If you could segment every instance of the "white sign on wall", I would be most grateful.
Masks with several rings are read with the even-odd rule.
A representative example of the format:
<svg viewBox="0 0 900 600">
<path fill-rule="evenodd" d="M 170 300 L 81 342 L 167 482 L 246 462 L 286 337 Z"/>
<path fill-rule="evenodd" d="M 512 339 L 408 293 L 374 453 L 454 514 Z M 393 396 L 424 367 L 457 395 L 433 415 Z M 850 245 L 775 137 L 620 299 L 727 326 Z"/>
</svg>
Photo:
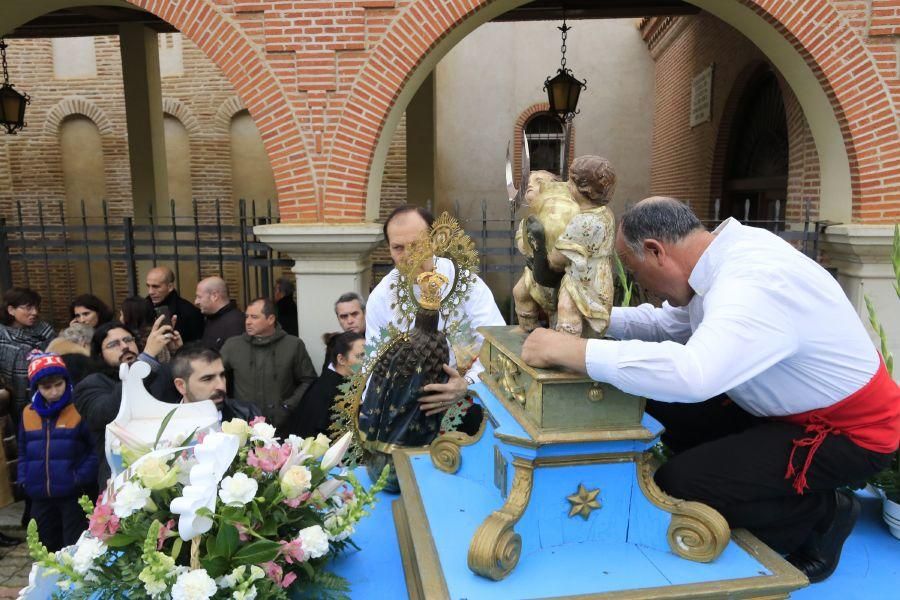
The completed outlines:
<svg viewBox="0 0 900 600">
<path fill-rule="evenodd" d="M 713 80 L 714 64 L 711 64 L 699 74 L 693 78 L 691 86 L 691 102 L 690 127 L 694 127 L 700 124 L 711 120 L 711 113 L 713 89 Z"/>
</svg>

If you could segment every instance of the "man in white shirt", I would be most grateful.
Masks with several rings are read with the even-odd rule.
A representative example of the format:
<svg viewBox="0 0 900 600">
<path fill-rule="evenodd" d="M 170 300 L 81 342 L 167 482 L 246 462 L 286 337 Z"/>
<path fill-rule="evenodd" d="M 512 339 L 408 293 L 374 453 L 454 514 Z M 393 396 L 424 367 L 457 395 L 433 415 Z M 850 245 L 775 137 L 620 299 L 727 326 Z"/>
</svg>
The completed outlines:
<svg viewBox="0 0 900 600">
<path fill-rule="evenodd" d="M 408 247 L 431 227 L 435 217 L 428 211 L 420 207 L 405 205 L 394 210 L 384 224 L 384 233 L 394 264 L 402 260 Z M 476 381 L 478 375 L 484 368 L 477 359 L 463 377 L 458 371 L 449 365 L 444 366 L 449 378 L 446 384 L 428 384 L 423 390 L 429 393 L 420 399 L 420 408 L 429 415 L 445 411 L 456 402 L 465 397 L 468 386 Z M 401 328 L 391 305 L 397 301 L 396 290 L 390 286 L 398 280 L 399 273 L 396 267 L 377 285 L 370 295 L 366 307 L 366 324 L 365 331 L 367 344 L 379 337 L 382 329 L 391 323 Z M 473 330 L 484 325 L 505 325 L 505 321 L 495 303 L 491 291 L 477 275 L 474 286 L 460 312 L 466 316 Z M 450 260 L 438 257 L 436 261 L 436 270 L 453 281 L 453 266 Z M 479 348 L 483 341 L 481 334 L 475 334 Z M 443 328 L 445 324 L 441 316 L 438 327 Z M 455 358 L 451 349 L 450 360 L 455 363 Z"/>
<path fill-rule="evenodd" d="M 768 231 L 744 226 L 731 218 L 713 232 L 707 232 L 688 207 L 672 198 L 648 198 L 623 213 L 616 240 L 616 252 L 644 289 L 667 301 L 660 307 L 614 308 L 607 334 L 624 341 L 578 339 L 541 329 L 530 336 L 523 347 L 523 360 L 536 367 L 563 366 L 648 399 L 647 411 L 668 429 L 664 438 L 676 453 L 656 474 L 657 484 L 674 497 L 703 502 L 721 511 L 732 527 L 746 527 L 793 563 L 814 582 L 827 578 L 837 565 L 844 540 L 851 531 L 860 507 L 852 493 L 834 490 L 863 480 L 887 466 L 900 438 L 900 391 L 889 375 L 857 315 L 837 282 L 823 268 Z"/>
</svg>

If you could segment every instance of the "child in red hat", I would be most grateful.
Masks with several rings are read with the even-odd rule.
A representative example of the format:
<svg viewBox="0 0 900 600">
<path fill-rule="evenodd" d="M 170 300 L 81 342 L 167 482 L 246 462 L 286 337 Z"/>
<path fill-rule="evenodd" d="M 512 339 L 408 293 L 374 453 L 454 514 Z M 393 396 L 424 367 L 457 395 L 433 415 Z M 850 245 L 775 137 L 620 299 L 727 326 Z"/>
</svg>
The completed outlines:
<svg viewBox="0 0 900 600">
<path fill-rule="evenodd" d="M 75 543 L 86 526 L 86 517 L 78 502 L 78 497 L 96 481 L 98 462 L 88 428 L 73 404 L 73 387 L 64 362 L 58 354 L 33 352 L 29 357 L 28 378 L 33 393 L 31 403 L 24 409 L 19 429 L 19 448 L 18 479 L 32 503 L 31 514 L 37 523 L 40 539 L 51 552 Z"/>
</svg>

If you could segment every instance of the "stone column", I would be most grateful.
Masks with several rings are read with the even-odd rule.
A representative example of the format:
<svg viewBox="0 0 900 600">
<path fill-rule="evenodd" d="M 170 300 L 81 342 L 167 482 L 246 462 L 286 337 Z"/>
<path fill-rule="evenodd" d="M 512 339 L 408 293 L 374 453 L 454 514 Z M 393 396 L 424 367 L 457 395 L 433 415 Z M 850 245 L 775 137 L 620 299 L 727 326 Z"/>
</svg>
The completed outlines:
<svg viewBox="0 0 900 600">
<path fill-rule="evenodd" d="M 158 39 L 155 31 L 140 24 L 121 24 L 119 29 L 131 174 L 134 213 L 135 217 L 147 217 L 151 206 L 158 209 L 169 205 L 159 59 Z"/>
<path fill-rule="evenodd" d="M 274 249 L 290 256 L 295 262 L 292 270 L 296 277 L 299 333 L 318 372 L 321 368 L 325 352 L 321 337 L 323 333 L 341 330 L 334 312 L 334 302 L 343 292 L 354 291 L 366 298 L 369 288 L 369 254 L 383 238 L 382 225 L 375 223 L 348 224 L 277 224 L 256 226 L 253 230 L 256 236 Z"/>
<path fill-rule="evenodd" d="M 865 324 L 876 345 L 880 347 L 879 337 L 870 327 L 864 296 L 868 296 L 872 300 L 879 320 L 886 332 L 889 342 L 889 350 L 895 355 L 895 362 L 900 363 L 900 301 L 893 286 L 895 279 L 891 261 L 893 238 L 893 224 L 870 225 L 866 224 L 842 224 L 828 227 L 825 232 L 823 250 L 827 259 L 827 264 L 837 269 L 839 282 Z M 900 368 L 894 367 L 894 380 L 900 380 Z"/>
</svg>

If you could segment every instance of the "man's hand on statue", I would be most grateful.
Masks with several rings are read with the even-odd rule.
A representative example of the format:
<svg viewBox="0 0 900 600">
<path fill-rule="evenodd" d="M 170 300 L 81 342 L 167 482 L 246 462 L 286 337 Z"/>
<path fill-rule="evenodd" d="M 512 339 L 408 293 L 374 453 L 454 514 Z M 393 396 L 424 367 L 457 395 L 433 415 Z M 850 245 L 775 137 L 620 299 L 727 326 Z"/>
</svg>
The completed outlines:
<svg viewBox="0 0 900 600">
<path fill-rule="evenodd" d="M 586 374 L 585 359 L 587 340 L 544 328 L 534 330 L 526 339 L 523 345 L 521 355 L 526 364 L 538 368 L 561 367 L 580 374 Z"/>
<path fill-rule="evenodd" d="M 171 325 L 163 325 L 162 323 L 165 319 L 167 315 L 160 315 L 153 324 L 150 334 L 148 336 L 143 352 L 151 357 L 156 358 L 162 350 L 165 347 L 172 341 L 174 330 Z"/>
<path fill-rule="evenodd" d="M 423 390 L 426 394 L 419 398 L 419 407 L 428 417 L 445 411 L 458 401 L 465 397 L 469 384 L 457 370 L 446 364 L 442 367 L 449 377 L 447 383 L 434 383 L 424 386 Z"/>
</svg>

